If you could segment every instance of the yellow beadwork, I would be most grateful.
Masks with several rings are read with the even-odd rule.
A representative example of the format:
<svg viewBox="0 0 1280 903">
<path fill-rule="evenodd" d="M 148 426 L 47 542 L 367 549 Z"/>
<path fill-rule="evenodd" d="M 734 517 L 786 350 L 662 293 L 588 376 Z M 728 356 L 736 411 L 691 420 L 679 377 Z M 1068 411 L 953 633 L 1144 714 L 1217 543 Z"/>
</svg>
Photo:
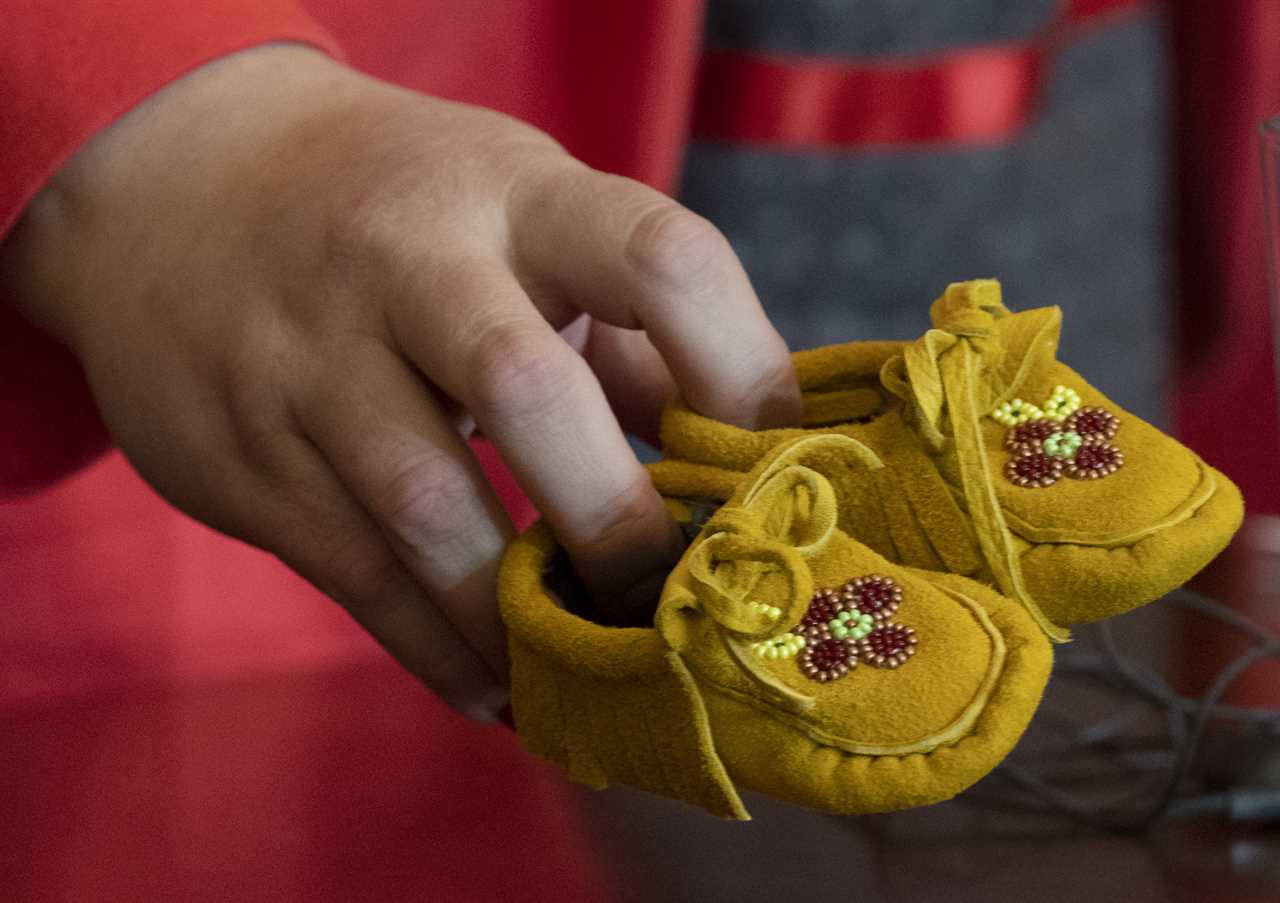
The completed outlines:
<svg viewBox="0 0 1280 903">
<path fill-rule="evenodd" d="M 786 633 L 768 639 L 750 644 L 752 651 L 759 657 L 771 659 L 788 659 L 793 657 L 806 645 L 805 637 L 792 633 Z"/>
<path fill-rule="evenodd" d="M 1061 422 L 1081 407 L 1081 397 L 1076 391 L 1058 384 L 1054 389 L 1050 397 L 1043 406 L 1043 413 L 1045 418 L 1056 421 Z"/>
<path fill-rule="evenodd" d="M 748 607 L 753 610 L 759 612 L 769 619 L 774 620 L 780 617 L 782 613 L 779 607 L 753 601 L 748 603 Z"/>
<path fill-rule="evenodd" d="M 1057 384 L 1042 408 L 1018 398 L 1002 403 L 989 415 L 1006 428 L 1012 428 L 1032 420 L 1045 419 L 1061 422 L 1081 407 L 1081 397 L 1074 389 Z"/>
<path fill-rule="evenodd" d="M 1040 408 L 1021 399 L 1016 398 L 1001 404 L 989 415 L 1002 425 L 1012 428 L 1028 421 L 1042 418 L 1044 414 Z"/>
</svg>

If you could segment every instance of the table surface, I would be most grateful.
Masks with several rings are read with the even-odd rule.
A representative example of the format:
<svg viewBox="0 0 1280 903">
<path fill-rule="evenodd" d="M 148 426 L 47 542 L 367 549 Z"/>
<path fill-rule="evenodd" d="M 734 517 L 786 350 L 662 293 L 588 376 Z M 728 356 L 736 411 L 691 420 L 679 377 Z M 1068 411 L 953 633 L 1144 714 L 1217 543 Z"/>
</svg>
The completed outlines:
<svg viewBox="0 0 1280 903">
<path fill-rule="evenodd" d="M 439 793 L 438 775 L 425 775 L 418 751 L 425 737 L 404 726 L 422 715 L 425 692 L 387 664 L 375 664 L 325 673 L 264 678 L 227 686 L 154 690 L 0 714 L 0 901 L 71 900 L 68 889 L 92 882 L 92 899 L 271 900 L 435 900 L 451 853 L 434 820 L 421 818 L 424 797 Z M 568 797 L 591 836 L 605 878 L 576 883 L 600 899 L 647 901 L 857 900 L 863 903 L 1122 901 L 1129 903 L 1249 903 L 1280 900 L 1280 834 L 1203 822 L 1136 839 L 1017 822 L 957 803 L 875 818 L 834 818 L 752 797 L 753 823 L 726 824 L 674 803 L 621 789 L 600 793 L 576 790 Z M 280 793 L 251 762 L 288 762 L 297 751 L 325 749 L 323 772 L 298 775 L 295 782 L 313 789 Z M 478 727 L 471 755 L 522 756 L 513 739 L 493 727 Z M 521 875 L 512 875 L 507 900 L 521 901 Z M 301 866 L 310 873 L 306 881 L 284 880 Z"/>
</svg>

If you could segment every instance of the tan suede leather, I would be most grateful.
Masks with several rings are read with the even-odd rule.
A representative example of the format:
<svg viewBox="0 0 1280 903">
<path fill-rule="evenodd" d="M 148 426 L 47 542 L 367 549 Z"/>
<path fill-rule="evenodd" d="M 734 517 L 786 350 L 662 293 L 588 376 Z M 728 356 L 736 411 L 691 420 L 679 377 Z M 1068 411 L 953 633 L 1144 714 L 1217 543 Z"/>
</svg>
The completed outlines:
<svg viewBox="0 0 1280 903">
<path fill-rule="evenodd" d="M 877 455 L 855 440 L 836 435 L 804 435 L 767 453 L 720 498 L 727 499 L 704 526 L 666 582 L 653 629 L 606 628 L 572 614 L 547 588 L 545 577 L 558 551 L 547 527 L 539 525 L 512 543 L 500 574 L 500 607 L 511 638 L 513 715 L 528 748 L 562 765 L 574 779 L 595 787 L 620 782 L 689 802 L 722 817 L 746 818 L 739 789 L 752 789 L 806 806 L 842 813 L 883 812 L 947 799 L 983 777 L 1008 753 L 1031 719 L 1050 673 L 1051 645 L 1022 607 L 971 580 L 896 565 L 844 532 L 837 519 L 857 505 L 841 493 L 884 469 Z M 755 645 L 790 636 L 808 609 L 816 589 L 835 588 L 868 574 L 890 579 L 902 590 L 902 603 L 891 622 L 916 632 L 915 654 L 896 667 L 876 667 L 866 653 L 839 679 L 818 681 L 802 670 L 799 657 L 769 658 Z M 683 494 L 658 474 L 654 483 L 669 498 Z"/>
<path fill-rule="evenodd" d="M 952 284 L 931 310 L 934 327 L 915 343 L 851 343 L 796 353 L 793 359 L 805 399 L 806 429 L 751 432 L 705 418 L 676 402 L 665 413 L 662 431 L 664 461 L 654 466 L 655 475 L 682 495 L 718 498 L 771 447 L 806 434 L 832 432 L 856 438 L 885 462 L 883 471 L 847 474 L 839 488 L 841 529 L 896 563 L 972 576 L 1020 602 L 1054 640 L 1066 639 L 1065 625 L 1099 620 L 1153 600 L 1188 580 L 1222 550 L 1243 519 L 1243 502 L 1234 484 L 1190 450 L 1113 403 L 1055 358 L 1061 315 L 1056 307 L 1011 314 L 1001 302 L 999 285 L 991 279 Z M 997 406 L 1016 397 L 1039 404 L 1061 384 L 1078 392 L 1082 405 L 1106 408 L 1121 419 L 1113 442 L 1124 454 L 1124 466 L 1102 480 L 1061 479 L 1049 487 L 1023 488 L 1004 477 L 1006 428 L 990 415 Z"/>
</svg>

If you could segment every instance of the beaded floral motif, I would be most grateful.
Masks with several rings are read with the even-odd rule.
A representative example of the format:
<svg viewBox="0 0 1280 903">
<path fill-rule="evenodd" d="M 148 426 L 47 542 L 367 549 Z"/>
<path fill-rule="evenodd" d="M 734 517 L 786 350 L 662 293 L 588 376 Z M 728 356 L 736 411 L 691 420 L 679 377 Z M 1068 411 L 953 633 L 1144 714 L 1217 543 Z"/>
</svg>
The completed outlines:
<svg viewBox="0 0 1280 903">
<path fill-rule="evenodd" d="M 754 601 L 748 602 L 748 608 L 763 615 L 771 620 L 775 620 L 781 616 L 781 609 L 777 607 Z"/>
<path fill-rule="evenodd" d="M 828 638 L 806 645 L 799 659 L 800 668 L 808 678 L 821 682 L 828 682 L 844 676 L 856 666 L 858 655 L 856 641 Z"/>
<path fill-rule="evenodd" d="M 827 638 L 830 634 L 828 625 L 841 612 L 847 610 L 848 606 L 836 589 L 820 589 L 815 593 L 805 614 L 793 632 L 813 641 Z"/>
<path fill-rule="evenodd" d="M 845 585 L 842 589 L 842 596 L 860 612 L 870 616 L 880 622 L 885 621 L 899 609 L 902 599 L 902 591 L 896 582 L 887 577 L 878 575 L 870 575 L 856 578 Z"/>
<path fill-rule="evenodd" d="M 816 591 L 804 616 L 792 632 L 765 642 L 772 643 L 787 642 L 797 650 L 800 670 L 810 679 L 824 683 L 841 678 L 855 668 L 859 661 L 881 668 L 897 668 L 913 655 L 918 641 L 914 630 L 890 620 L 902 604 L 903 592 L 898 583 L 887 576 L 872 574 L 854 578 L 838 588 L 826 588 Z M 777 654 L 768 657 L 790 657 Z"/>
<path fill-rule="evenodd" d="M 1058 384 L 1053 390 L 1049 398 L 1040 406 L 1015 398 L 1001 404 L 989 415 L 998 422 L 1007 427 L 1015 427 L 1033 420 L 1046 420 L 1061 423 L 1080 408 L 1081 399 L 1077 391 Z"/>
<path fill-rule="evenodd" d="M 752 651 L 759 657 L 771 659 L 781 659 L 792 658 L 804 648 L 807 640 L 803 636 L 790 632 L 751 644 Z"/>
<path fill-rule="evenodd" d="M 1110 475 L 1124 465 L 1124 456 L 1118 448 L 1110 444 L 1120 426 L 1119 418 L 1106 409 L 1094 406 L 1082 407 L 1079 393 L 1069 388 L 1058 385 L 1043 406 L 1032 405 L 1017 399 L 1001 404 L 989 416 L 1008 428 L 1003 445 L 1013 455 L 1003 468 L 1007 481 L 1023 488 L 1041 488 L 1051 486 L 1063 477 L 1080 480 L 1094 480 Z"/>
<path fill-rule="evenodd" d="M 1079 434 L 1083 437 L 1107 441 L 1114 437 L 1120 425 L 1119 418 L 1110 412 L 1100 407 L 1086 407 L 1080 409 L 1064 420 L 1063 427 Z"/>
<path fill-rule="evenodd" d="M 1055 421 L 1044 419 L 1037 419 L 1021 423 L 1008 430 L 1005 439 L 1005 447 L 1010 451 L 1023 451 L 1039 445 L 1046 438 L 1061 429 L 1060 425 Z"/>
<path fill-rule="evenodd" d="M 1043 406 L 1044 418 L 1056 422 L 1062 422 L 1079 409 L 1081 405 L 1081 397 L 1075 390 L 1058 384 L 1054 389 L 1050 397 Z"/>
<path fill-rule="evenodd" d="M 856 611 L 842 611 L 827 626 L 832 637 L 843 640 L 847 639 L 860 640 L 871 633 L 876 624 L 875 620 L 872 616 Z"/>
<path fill-rule="evenodd" d="M 1119 469 L 1124 463 L 1123 454 L 1114 446 L 1098 441 L 1086 441 L 1072 459 L 1065 464 L 1065 471 L 1067 475 L 1076 479 L 1098 479 L 1109 475 Z"/>
<path fill-rule="evenodd" d="M 917 638 L 913 629 L 894 623 L 889 623 L 877 628 L 857 642 L 860 656 L 871 665 L 886 668 L 897 668 L 914 654 Z"/>
<path fill-rule="evenodd" d="M 1044 439 L 1042 449 L 1045 455 L 1058 458 L 1067 459 L 1074 458 L 1083 441 L 1078 432 L 1070 431 L 1065 432 L 1057 431 L 1050 434 Z"/>
<path fill-rule="evenodd" d="M 1045 487 L 1053 484 L 1062 476 L 1064 468 L 1061 460 L 1032 449 L 1029 449 L 1005 464 L 1005 475 L 1009 481 L 1024 488 Z"/>
</svg>

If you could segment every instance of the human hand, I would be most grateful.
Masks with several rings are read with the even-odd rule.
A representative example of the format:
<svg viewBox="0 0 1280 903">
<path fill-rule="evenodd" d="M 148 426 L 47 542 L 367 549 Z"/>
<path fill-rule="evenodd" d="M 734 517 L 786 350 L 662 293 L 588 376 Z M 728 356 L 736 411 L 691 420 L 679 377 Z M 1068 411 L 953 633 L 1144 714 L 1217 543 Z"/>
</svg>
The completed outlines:
<svg viewBox="0 0 1280 903">
<path fill-rule="evenodd" d="M 659 403 L 677 386 L 694 408 L 750 428 L 798 421 L 799 398 L 784 343 L 767 321 L 728 243 L 705 222 L 650 188 L 582 166 L 543 133 L 497 113 L 432 99 L 364 77 L 309 49 L 276 45 L 240 53 L 203 67 L 152 97 L 86 145 L 35 200 L 0 251 L 0 278 L 23 312 L 66 342 L 82 361 L 104 419 L 133 466 L 170 502 L 207 524 L 272 552 L 337 601 L 402 663 L 454 707 L 481 718 L 501 706 L 508 665 L 495 596 L 495 568 L 513 530 L 464 440 L 473 423 L 491 440 L 555 531 L 589 590 L 615 604 L 668 568 L 679 549 L 678 535 L 621 429 L 652 435 Z M 578 348 L 557 333 L 584 314 L 595 319 Z"/>
</svg>

